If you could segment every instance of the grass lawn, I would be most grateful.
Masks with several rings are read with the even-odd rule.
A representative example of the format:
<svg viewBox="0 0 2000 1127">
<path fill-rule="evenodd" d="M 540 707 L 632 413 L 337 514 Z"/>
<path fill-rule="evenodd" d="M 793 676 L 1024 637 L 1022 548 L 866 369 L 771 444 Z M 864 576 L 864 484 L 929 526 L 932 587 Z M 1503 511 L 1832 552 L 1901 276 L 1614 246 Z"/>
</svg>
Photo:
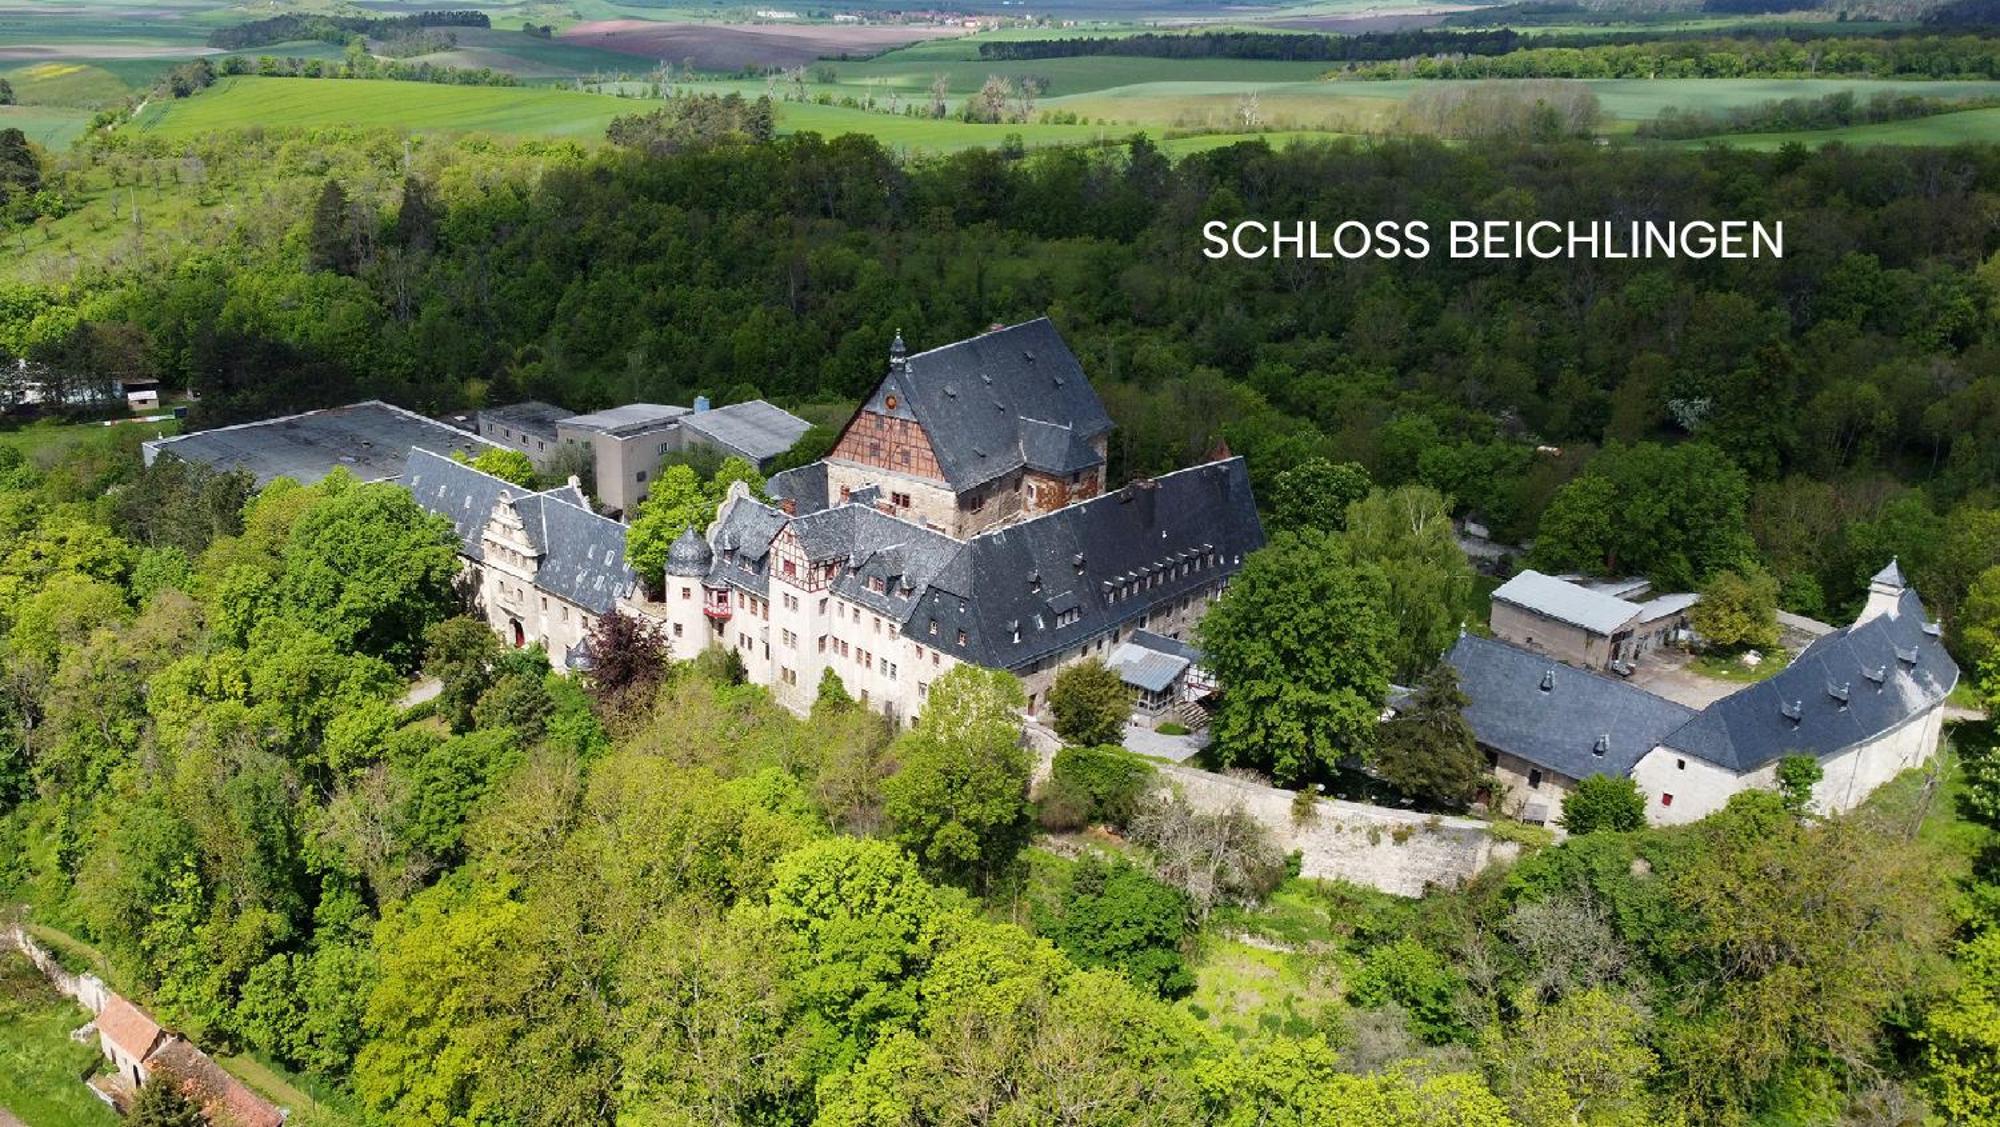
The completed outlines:
<svg viewBox="0 0 2000 1127">
<path fill-rule="evenodd" d="M 1311 1035 L 1328 1007 L 1340 1003 L 1340 985 L 1327 958 L 1268 950 L 1235 939 L 1206 937 L 1194 968 L 1196 990 L 1181 1003 L 1190 1014 L 1236 1042 L 1263 1040 L 1277 1034 L 1298 1037 Z"/>
<path fill-rule="evenodd" d="M 1688 664 L 1690 671 L 1699 675 L 1719 680 L 1748 684 L 1767 679 L 1788 666 L 1792 655 L 1778 647 L 1768 651 L 1761 651 L 1764 659 L 1755 666 L 1745 665 L 1737 655 L 1701 654 Z"/>
<path fill-rule="evenodd" d="M 11 952 L 0 954 L 0 1107 L 32 1127 L 115 1127 L 119 1118 L 87 1090 L 82 1079 L 95 1072 L 100 1058 L 94 1042 L 78 1044 L 69 1040 L 69 1033 L 89 1020 L 88 1012 L 55 992 L 26 958 Z"/>
<path fill-rule="evenodd" d="M 359 1117 L 347 1102 L 307 1080 L 280 1067 L 248 1054 L 216 1058 L 219 1064 L 267 1099 L 291 1112 L 286 1122 L 291 1127 L 348 1127 L 359 1122 Z"/>
<path fill-rule="evenodd" d="M 101 422 L 79 422 L 69 423 L 51 420 L 41 420 L 10 430 L 0 430 L 0 444 L 16 447 L 33 463 L 47 464 L 74 445 L 94 439 L 113 441 L 130 433 L 148 440 L 159 434 L 178 434 L 179 422 L 172 420 L 149 423 L 125 423 L 116 428 L 104 426 Z"/>
</svg>

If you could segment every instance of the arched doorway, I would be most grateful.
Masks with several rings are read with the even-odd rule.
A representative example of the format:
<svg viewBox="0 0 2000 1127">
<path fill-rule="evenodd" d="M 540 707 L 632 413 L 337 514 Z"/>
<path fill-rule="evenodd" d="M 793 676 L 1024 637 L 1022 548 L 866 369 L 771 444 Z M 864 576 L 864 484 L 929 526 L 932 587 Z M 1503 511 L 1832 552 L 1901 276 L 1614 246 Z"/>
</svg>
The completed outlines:
<svg viewBox="0 0 2000 1127">
<path fill-rule="evenodd" d="M 525 634 L 523 626 L 519 620 L 512 620 L 512 643 L 515 648 L 525 648 Z"/>
</svg>

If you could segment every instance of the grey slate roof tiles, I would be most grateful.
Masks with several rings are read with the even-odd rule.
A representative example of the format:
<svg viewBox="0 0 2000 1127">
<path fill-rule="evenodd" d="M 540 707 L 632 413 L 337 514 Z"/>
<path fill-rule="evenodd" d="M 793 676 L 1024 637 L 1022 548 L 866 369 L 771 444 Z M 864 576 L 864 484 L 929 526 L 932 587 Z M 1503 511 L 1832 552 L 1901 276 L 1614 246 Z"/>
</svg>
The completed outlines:
<svg viewBox="0 0 2000 1127">
<path fill-rule="evenodd" d="M 1626 683 L 1570 667 L 1500 641 L 1463 636 L 1448 656 L 1471 703 L 1464 713 L 1483 744 L 1578 779 L 1594 773 L 1625 774 L 1655 745 L 1684 752 L 1739 774 L 1752 772 L 1792 753 L 1826 757 L 1893 731 L 1939 705 L 1958 683 L 1959 670 L 1925 620 L 1919 595 L 1905 588 L 1893 610 L 1819 638 L 1781 672 L 1693 711 Z M 1600 735 L 1609 737 L 1606 755 L 1591 751 Z"/>
<path fill-rule="evenodd" d="M 1494 639 L 1465 634 L 1447 655 L 1470 702 L 1464 714 L 1481 744 L 1577 779 L 1599 774 L 1621 776 L 1676 729 L 1696 715 L 1692 710 L 1620 681 L 1558 663 L 1548 658 Z M 1603 754 L 1597 752 L 1603 736 Z"/>
<path fill-rule="evenodd" d="M 1827 755 L 1897 728 L 1944 699 L 1956 685 L 1960 672 L 1938 638 L 1925 631 L 1924 610 L 1916 591 L 1905 588 L 1893 613 L 1883 614 L 1817 639 L 1781 672 L 1709 705 L 1699 716 L 1664 740 L 1665 744 L 1742 773 L 1791 754 Z"/>
<path fill-rule="evenodd" d="M 947 651 L 989 667 L 1019 669 L 1107 631 L 1240 569 L 1244 557 L 1264 544 L 1264 536 L 1241 458 L 1189 468 L 979 535 L 967 543 L 968 586 L 979 598 L 964 614 L 946 616 L 968 630 L 968 645 Z M 1064 624 L 1058 616 L 1073 610 L 1075 620 Z M 1008 623 L 1021 623 L 1018 642 Z"/>
<path fill-rule="evenodd" d="M 1077 462 L 1076 446 L 1109 431 L 1113 424 L 1075 358 L 1048 318 L 1041 318 L 912 355 L 883 379 L 864 407 L 889 417 L 912 418 L 923 426 L 944 477 L 954 491 L 961 491 L 1030 464 L 1028 451 L 1056 466 Z"/>
</svg>

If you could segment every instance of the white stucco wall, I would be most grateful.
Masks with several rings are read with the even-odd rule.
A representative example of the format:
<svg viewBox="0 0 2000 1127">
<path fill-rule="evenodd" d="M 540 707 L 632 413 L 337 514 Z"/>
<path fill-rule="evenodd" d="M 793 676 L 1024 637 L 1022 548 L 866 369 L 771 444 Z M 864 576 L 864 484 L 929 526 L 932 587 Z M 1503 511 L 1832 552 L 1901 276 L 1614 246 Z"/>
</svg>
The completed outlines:
<svg viewBox="0 0 2000 1127">
<path fill-rule="evenodd" d="M 1662 746 L 1647 754 L 1631 773 L 1647 800 L 1649 822 L 1664 825 L 1689 823 L 1721 809 L 1736 794 L 1752 788 L 1777 789 L 1775 760 L 1742 775 L 1692 755 Z M 1824 776 L 1814 789 L 1811 809 L 1822 814 L 1840 813 L 1858 806 L 1870 793 L 1902 772 L 1925 762 L 1935 753 L 1941 734 L 1943 708 L 1937 705 L 1880 736 L 1821 761 Z M 1671 806 L 1663 799 L 1672 794 Z"/>
</svg>

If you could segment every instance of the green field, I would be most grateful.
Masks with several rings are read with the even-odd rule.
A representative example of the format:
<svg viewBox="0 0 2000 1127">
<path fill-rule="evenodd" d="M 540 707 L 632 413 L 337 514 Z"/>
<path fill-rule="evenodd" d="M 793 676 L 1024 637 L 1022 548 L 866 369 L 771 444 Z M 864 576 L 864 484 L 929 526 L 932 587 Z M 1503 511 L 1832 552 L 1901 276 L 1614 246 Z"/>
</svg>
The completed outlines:
<svg viewBox="0 0 2000 1127">
<path fill-rule="evenodd" d="M 30 141 L 50 150 L 65 148 L 81 133 L 92 115 L 92 111 L 64 107 L 19 105 L 15 106 L 0 106 L 0 129 L 20 128 Z"/>
<path fill-rule="evenodd" d="M 422 132 L 489 132 L 508 135 L 600 138 L 613 117 L 647 110 L 647 102 L 539 87 L 464 87 L 402 82 L 245 77 L 226 78 L 196 97 L 152 105 L 129 127 L 151 137 L 186 138 L 216 131 L 254 127 L 392 126 Z M 1028 145 L 1093 142 L 1105 138 L 1108 131 L 1085 125 L 972 125 L 953 120 L 936 121 L 829 106 L 787 103 L 779 105 L 778 124 L 785 132 L 814 131 L 829 135 L 867 131 L 891 148 L 938 151 L 998 144 L 1009 134 L 1020 134 Z"/>
<path fill-rule="evenodd" d="M 184 138 L 217 131 L 254 127 L 350 127 L 385 126 L 427 131 L 600 138 L 611 119 L 642 108 L 631 100 L 539 87 L 477 87 L 374 80 L 293 79 L 240 76 L 219 80 L 212 88 L 188 99 L 151 104 L 129 127 L 149 136 Z"/>
<path fill-rule="evenodd" d="M 1794 143 L 1812 146 L 1835 142 L 1852 145 L 1928 145 L 1945 146 L 1970 142 L 2000 142 L 2000 108 L 1986 108 L 1901 121 L 1855 126 L 1838 130 L 1726 135 L 1685 144 L 1721 143 L 1729 146 L 1760 150 L 1772 150 Z"/>
</svg>

